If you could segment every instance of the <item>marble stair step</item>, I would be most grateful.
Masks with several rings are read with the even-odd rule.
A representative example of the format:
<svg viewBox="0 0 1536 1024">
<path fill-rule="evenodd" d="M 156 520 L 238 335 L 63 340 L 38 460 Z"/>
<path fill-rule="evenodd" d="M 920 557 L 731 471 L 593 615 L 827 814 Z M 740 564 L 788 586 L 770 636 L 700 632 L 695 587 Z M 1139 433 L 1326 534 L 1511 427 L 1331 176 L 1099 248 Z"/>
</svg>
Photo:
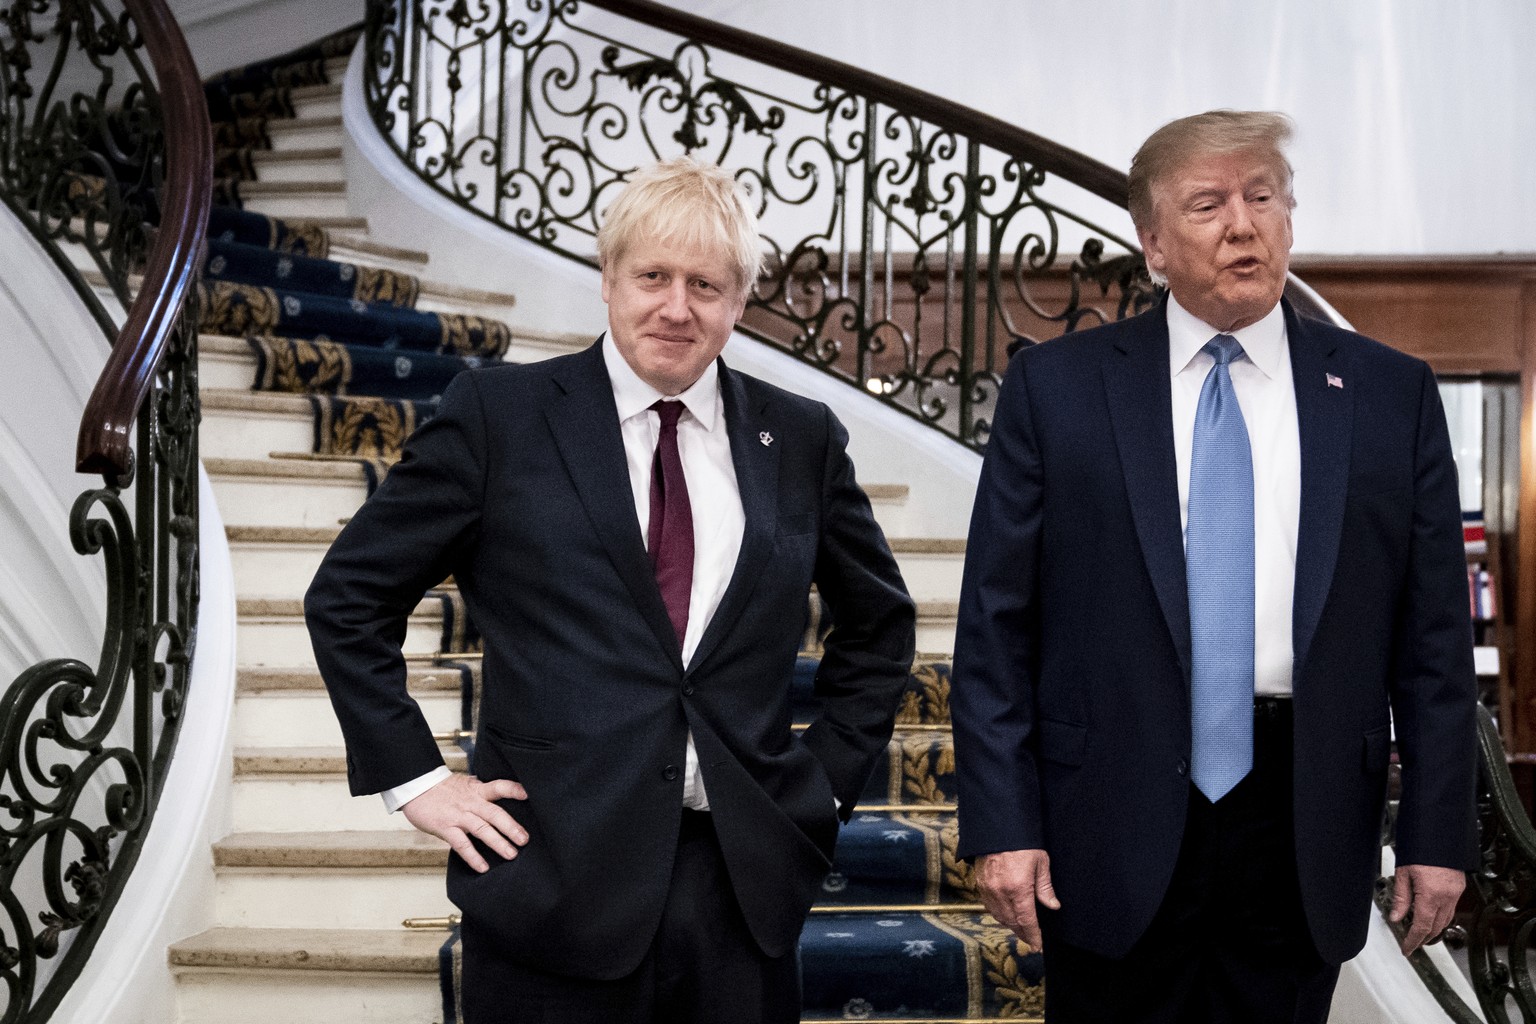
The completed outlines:
<svg viewBox="0 0 1536 1024">
<path fill-rule="evenodd" d="M 295 87 L 290 90 L 290 96 L 295 112 L 295 116 L 301 118 L 340 117 L 342 113 L 342 84 L 338 81 L 329 84 Z"/>
<path fill-rule="evenodd" d="M 231 828 L 237 832 L 281 832 L 409 830 L 413 827 L 399 814 L 387 814 L 378 795 L 350 797 L 345 778 L 345 755 L 340 747 L 264 747 L 235 749 Z M 445 761 L 452 770 L 463 771 L 467 767 L 464 753 L 454 748 L 445 748 Z"/>
<path fill-rule="evenodd" d="M 237 833 L 215 843 L 213 852 L 216 875 L 216 922 L 231 927 L 370 928 L 397 929 L 406 918 L 448 915 L 456 910 L 446 897 L 444 870 L 450 852 L 443 841 L 413 829 L 391 830 Z"/>
<path fill-rule="evenodd" d="M 367 495 L 366 473 L 359 461 L 272 458 L 250 459 L 204 458 L 203 463 L 209 475 L 223 520 L 230 526 L 257 526 L 280 525 L 296 529 L 333 526 L 354 513 Z"/>
<path fill-rule="evenodd" d="M 203 459 L 264 459 L 273 451 L 310 452 L 314 445 L 314 413 L 310 401 L 304 396 L 205 386 L 200 389 L 202 422 L 199 434 L 200 454 Z"/>
<path fill-rule="evenodd" d="M 256 150 L 251 153 L 251 162 L 256 172 L 256 181 L 263 182 L 324 181 L 342 181 L 345 177 L 342 147 L 321 147 L 312 149 Z"/>
<path fill-rule="evenodd" d="M 232 735 L 235 746 L 243 748 L 278 747 L 339 747 L 344 740 L 328 695 L 318 672 L 283 669 L 245 668 L 238 671 Z M 434 733 L 447 734 L 459 729 L 463 722 L 462 673 L 446 667 L 412 666 L 408 671 L 408 688 Z"/>
<path fill-rule="evenodd" d="M 446 933 L 397 929 L 294 929 L 215 928 L 172 945 L 167 955 L 178 985 L 179 1024 L 337 1024 L 418 1024 L 443 1018 L 437 974 L 437 951 L 445 940 Z"/>
<path fill-rule="evenodd" d="M 280 667 L 314 671 L 316 665 L 309 635 L 304 623 L 301 597 L 287 598 L 241 598 L 237 600 L 237 660 L 240 667 Z M 418 605 L 408 621 L 403 650 L 407 656 L 430 655 L 443 649 L 443 615 L 441 601 L 428 598 Z"/>
<path fill-rule="evenodd" d="M 427 252 L 391 245 L 371 239 L 365 235 L 343 228 L 329 230 L 329 246 L 327 258 L 340 261 L 373 266 L 411 274 L 421 277 L 425 274 L 431 258 Z"/>
<path fill-rule="evenodd" d="M 343 132 L 342 119 L 339 114 L 320 116 L 310 116 L 271 120 L 267 126 L 267 133 L 274 150 L 332 148 L 341 146 Z"/>
<path fill-rule="evenodd" d="M 349 214 L 345 182 L 340 180 L 321 180 L 258 182 L 242 182 L 239 189 L 242 207 L 247 210 L 286 220 L 345 216 Z"/>
</svg>

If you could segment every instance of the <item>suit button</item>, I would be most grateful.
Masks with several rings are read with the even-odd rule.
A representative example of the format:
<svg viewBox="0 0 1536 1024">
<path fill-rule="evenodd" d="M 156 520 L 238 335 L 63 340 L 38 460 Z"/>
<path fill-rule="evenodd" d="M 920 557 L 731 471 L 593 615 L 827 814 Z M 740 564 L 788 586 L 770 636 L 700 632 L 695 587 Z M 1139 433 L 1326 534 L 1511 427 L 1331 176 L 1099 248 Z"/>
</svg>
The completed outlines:
<svg viewBox="0 0 1536 1024">
<path fill-rule="evenodd" d="M 1189 770 L 1189 766 L 1186 759 L 1180 758 L 1176 766 L 1177 773 L 1181 776 L 1187 776 Z"/>
<path fill-rule="evenodd" d="M 662 771 L 662 776 L 664 780 L 670 782 L 676 780 L 679 776 L 679 769 L 673 765 L 668 765 Z"/>
<path fill-rule="evenodd" d="M 691 684 L 685 684 L 682 688 L 682 694 L 685 696 L 692 696 L 695 692 L 695 687 Z"/>
</svg>

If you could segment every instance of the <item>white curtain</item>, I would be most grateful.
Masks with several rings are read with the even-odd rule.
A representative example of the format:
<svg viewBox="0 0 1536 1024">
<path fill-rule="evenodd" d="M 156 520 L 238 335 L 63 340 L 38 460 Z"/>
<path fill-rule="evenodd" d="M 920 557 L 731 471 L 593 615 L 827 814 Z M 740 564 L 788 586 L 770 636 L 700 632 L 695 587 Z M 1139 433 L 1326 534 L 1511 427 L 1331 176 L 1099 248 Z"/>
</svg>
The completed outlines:
<svg viewBox="0 0 1536 1024">
<path fill-rule="evenodd" d="M 1166 120 L 1216 107 L 1283 110 L 1296 118 L 1298 130 L 1291 157 L 1297 173 L 1296 251 L 1310 253 L 1480 253 L 1536 251 L 1536 58 L 1536 2 L 1521 0 L 989 0 L 668 0 L 673 6 L 842 60 L 979 109 L 1124 169 L 1142 139 Z"/>
</svg>

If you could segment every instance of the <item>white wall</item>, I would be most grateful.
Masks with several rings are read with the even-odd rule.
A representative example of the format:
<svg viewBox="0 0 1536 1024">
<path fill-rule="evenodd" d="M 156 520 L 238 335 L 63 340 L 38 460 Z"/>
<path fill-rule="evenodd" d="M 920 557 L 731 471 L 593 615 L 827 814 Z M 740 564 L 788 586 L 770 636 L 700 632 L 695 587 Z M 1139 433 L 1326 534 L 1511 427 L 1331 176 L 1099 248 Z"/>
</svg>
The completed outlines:
<svg viewBox="0 0 1536 1024">
<path fill-rule="evenodd" d="M 97 666 L 108 607 L 102 555 L 77 555 L 69 540 L 69 511 L 78 494 L 101 484 L 100 478 L 74 473 L 77 424 L 109 349 L 101 329 L 48 255 L 8 209 L 0 206 L 0 252 L 7 254 L 0 280 L 0 338 L 4 338 L 5 372 L 0 374 L 0 692 L 25 668 L 45 659 L 68 657 Z M 228 722 L 233 696 L 234 603 L 228 547 L 206 477 L 201 485 L 201 603 L 197 650 L 179 740 L 157 813 L 139 859 L 106 930 L 53 1019 L 72 1023 L 158 1024 L 174 1016 L 173 986 L 164 951 L 169 942 L 208 927 L 213 919 L 211 841 L 227 832 Z M 14 890 L 32 922 L 43 907 L 41 857 L 32 855 L 18 876 Z M 80 806 L 86 823 L 98 825 L 101 789 L 119 777 L 107 770 L 94 777 Z M 107 739 L 108 746 L 131 743 L 132 718 L 124 716 Z M 39 963 L 39 988 L 58 966 L 55 959 Z M 131 515 L 132 492 L 123 496 Z M 98 505 L 91 518 L 106 517 Z M 44 744 L 45 759 L 56 753 Z"/>
<path fill-rule="evenodd" d="M 205 77 L 222 70 L 266 58 L 314 42 L 328 34 L 363 20 L 364 0 L 169 0 L 170 7 L 187 40 L 200 74 Z"/>
<path fill-rule="evenodd" d="M 1331 0 L 1028 0 L 667 0 L 672 6 L 845 61 L 992 114 L 1124 170 L 1144 137 L 1167 120 L 1215 107 L 1281 109 L 1299 124 L 1291 159 L 1297 170 L 1296 250 L 1311 253 L 1439 253 L 1536 251 L 1536 190 L 1529 187 L 1536 151 L 1536 64 L 1528 53 L 1536 35 L 1536 4 L 1526 0 L 1360 0 L 1346 4 Z"/>
<path fill-rule="evenodd" d="M 6 271 L 0 275 L 0 337 L 4 338 L 7 371 L 0 374 L 0 685 L 8 684 L 22 669 L 46 657 L 71 657 L 96 664 L 106 610 L 105 572 L 100 559 L 76 555 L 69 539 L 69 513 L 76 496 L 101 480 L 74 473 L 76 427 L 109 348 L 101 329 L 29 231 L 6 208 L 0 208 L 0 252 L 6 252 Z"/>
</svg>

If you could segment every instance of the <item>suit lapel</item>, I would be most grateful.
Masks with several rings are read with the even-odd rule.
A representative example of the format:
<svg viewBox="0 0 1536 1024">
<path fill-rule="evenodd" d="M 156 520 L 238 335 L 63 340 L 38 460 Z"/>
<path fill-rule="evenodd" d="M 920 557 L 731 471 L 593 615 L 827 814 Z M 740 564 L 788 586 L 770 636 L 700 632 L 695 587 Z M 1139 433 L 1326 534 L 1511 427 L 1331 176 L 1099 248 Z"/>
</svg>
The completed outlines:
<svg viewBox="0 0 1536 1024">
<path fill-rule="evenodd" d="M 772 552 L 777 529 L 778 505 L 778 484 L 781 444 L 762 442 L 764 431 L 770 438 L 786 436 L 785 432 L 774 430 L 767 398 L 752 403 L 741 378 L 719 361 L 719 376 L 730 448 L 745 520 L 742 544 L 730 582 L 689 664 L 701 666 L 739 617 Z"/>
<path fill-rule="evenodd" d="M 546 416 L 556 444 L 587 515 L 639 611 L 655 633 L 663 649 L 681 672 L 682 666 L 675 633 L 663 601 L 639 529 L 618 415 L 599 342 L 570 361 L 554 378 L 564 394 L 547 409 Z"/>
<path fill-rule="evenodd" d="M 1311 327 L 1286 303 L 1284 307 L 1296 396 L 1301 458 L 1301 492 L 1293 602 L 1294 680 L 1305 663 L 1331 584 L 1340 544 L 1352 444 L 1353 397 L 1355 384 L 1345 357 L 1336 351 L 1336 344 Z"/>
<path fill-rule="evenodd" d="M 1172 423 L 1169 343 L 1164 306 L 1139 317 L 1139 330 L 1120 338 L 1102 366 L 1112 424 L 1134 523 L 1144 560 L 1187 681 L 1191 664 L 1188 601 Z"/>
</svg>

